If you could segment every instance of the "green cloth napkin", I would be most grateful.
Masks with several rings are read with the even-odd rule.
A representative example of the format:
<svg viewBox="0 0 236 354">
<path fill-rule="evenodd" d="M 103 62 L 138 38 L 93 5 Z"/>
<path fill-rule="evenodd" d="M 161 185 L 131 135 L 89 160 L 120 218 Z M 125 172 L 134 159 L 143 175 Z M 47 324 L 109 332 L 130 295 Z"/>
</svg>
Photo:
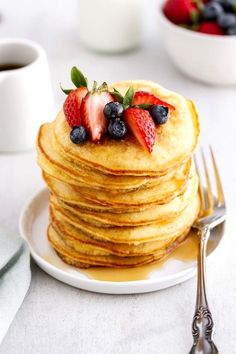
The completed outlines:
<svg viewBox="0 0 236 354">
<path fill-rule="evenodd" d="M 16 313 L 20 307 L 29 288 L 31 279 L 30 262 L 30 257 L 28 249 L 25 243 L 19 236 L 0 227 L 0 343 L 7 332 L 10 325 L 14 318 Z"/>
</svg>

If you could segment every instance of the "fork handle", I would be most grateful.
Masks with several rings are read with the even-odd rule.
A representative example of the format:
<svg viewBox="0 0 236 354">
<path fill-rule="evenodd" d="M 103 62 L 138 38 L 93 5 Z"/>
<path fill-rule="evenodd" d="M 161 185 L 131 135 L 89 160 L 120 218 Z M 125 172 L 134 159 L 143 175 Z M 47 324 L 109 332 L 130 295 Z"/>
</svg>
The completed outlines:
<svg viewBox="0 0 236 354">
<path fill-rule="evenodd" d="M 209 227 L 205 227 L 199 231 L 199 240 L 198 263 L 197 292 L 196 306 L 195 313 L 193 318 L 192 327 L 192 333 L 194 342 L 190 354 L 198 353 L 199 354 L 217 354 L 218 350 L 212 340 L 213 331 L 214 325 L 211 313 L 208 304 L 206 290 L 206 249 L 208 240 L 210 235 L 210 231 Z"/>
</svg>

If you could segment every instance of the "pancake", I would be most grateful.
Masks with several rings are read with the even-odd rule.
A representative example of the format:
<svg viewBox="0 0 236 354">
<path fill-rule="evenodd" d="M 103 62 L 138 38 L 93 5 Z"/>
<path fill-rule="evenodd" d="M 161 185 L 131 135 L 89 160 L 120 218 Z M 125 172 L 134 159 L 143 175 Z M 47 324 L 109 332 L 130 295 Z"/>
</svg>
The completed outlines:
<svg viewBox="0 0 236 354">
<path fill-rule="evenodd" d="M 63 188 L 60 188 L 61 184 L 59 180 L 55 179 L 52 182 L 52 178 L 47 178 L 50 177 L 43 172 L 42 175 L 50 191 L 54 195 L 62 201 L 68 203 L 73 206 L 78 206 L 82 209 L 90 211 L 109 212 L 116 214 L 124 213 L 124 209 L 128 209 L 118 205 L 117 206 L 111 205 L 104 205 L 94 202 L 90 201 L 82 196 L 80 193 L 74 191 L 69 185 L 63 184 Z M 129 206 L 129 212 L 133 212 L 138 211 L 149 209 L 152 205 L 139 205 L 137 206 Z"/>
<path fill-rule="evenodd" d="M 53 204 L 60 206 L 64 209 L 69 211 L 82 220 L 91 224 L 98 227 L 103 226 L 103 227 L 124 226 L 131 226 L 135 225 L 137 226 L 151 224 L 159 221 L 171 219 L 176 216 L 180 214 L 192 200 L 194 195 L 196 195 L 198 187 L 198 179 L 196 175 L 190 180 L 189 186 L 185 192 L 182 196 L 178 196 L 168 203 L 160 205 L 156 205 L 146 209 L 133 212 L 129 212 L 127 209 L 125 213 L 120 213 L 118 214 L 113 212 L 103 211 L 86 210 L 76 205 L 64 202 L 60 199 L 58 199 L 54 194 L 50 198 Z"/>
<path fill-rule="evenodd" d="M 136 90 L 149 91 L 176 108 L 169 111 L 169 118 L 166 124 L 157 127 L 156 140 L 152 153 L 148 153 L 129 132 L 125 139 L 117 141 L 104 135 L 98 143 L 87 141 L 82 144 L 73 144 L 70 138 L 70 128 L 61 110 L 53 122 L 42 125 L 39 131 L 37 142 L 37 161 L 42 170 L 42 175 L 51 193 L 49 200 L 49 208 L 50 222 L 47 234 L 49 242 L 63 261 L 77 267 L 84 268 L 96 266 L 122 268 L 137 267 L 162 260 L 186 239 L 191 228 L 198 215 L 200 207 L 200 199 L 198 193 L 198 179 L 192 157 L 199 135 L 199 126 L 197 112 L 192 102 L 177 94 L 167 90 L 152 82 L 146 81 L 127 81 L 111 85 L 123 94 L 132 86 Z"/>
<path fill-rule="evenodd" d="M 184 167 L 181 165 L 164 175 L 156 177 L 134 176 L 121 176 L 107 175 L 98 171 L 94 171 L 90 168 L 80 163 L 76 164 L 64 158 L 58 153 L 56 144 L 53 143 L 53 136 L 52 132 L 53 126 L 50 122 L 46 124 L 42 125 L 39 131 L 37 142 L 38 162 L 39 166 L 49 175 L 54 176 L 63 182 L 82 187 L 91 187 L 104 190 L 113 191 L 129 191 L 144 187 L 150 187 L 161 183 L 171 178 Z"/>
<path fill-rule="evenodd" d="M 56 144 L 53 144 L 53 136 L 52 132 L 53 126 L 50 122 L 40 127 L 37 141 L 38 161 L 41 168 L 48 174 L 56 177 L 66 183 L 69 183 L 73 185 L 79 186 L 99 188 L 110 190 L 133 190 L 143 186 L 157 184 L 158 180 L 156 177 L 152 178 L 128 176 L 116 176 L 106 175 L 97 171 L 96 172 L 87 166 L 80 163 L 75 163 L 63 157 L 58 153 Z M 170 172 L 172 176 L 175 172 L 175 170 Z M 169 176 L 164 176 L 162 180 L 163 180 Z M 159 178 L 159 183 L 162 181 Z"/>
<path fill-rule="evenodd" d="M 129 227 L 111 227 L 113 228 L 96 227 L 79 219 L 69 212 L 51 203 L 51 212 L 55 217 L 63 222 L 64 220 L 76 227 L 86 234 L 97 239 L 120 243 L 138 243 L 164 239 L 177 236 L 175 234 L 181 234 L 186 228 L 191 226 L 195 220 L 199 212 L 200 202 L 197 194 L 189 206 L 178 216 L 170 221 L 165 221 L 149 225 Z"/>
<path fill-rule="evenodd" d="M 120 141 L 105 138 L 98 144 L 88 141 L 82 146 L 75 145 L 69 140 L 70 129 L 65 119 L 63 112 L 61 111 L 53 123 L 54 127 L 53 129 L 55 140 L 61 155 L 73 162 L 80 162 L 96 170 L 117 175 L 155 176 L 164 174 L 169 170 L 174 168 L 190 157 L 197 144 L 199 132 L 198 114 L 194 105 L 192 102 L 175 93 L 164 89 L 155 83 L 147 81 L 126 81 L 128 82 L 117 83 L 113 85 L 123 94 L 132 85 L 135 90 L 142 90 L 151 92 L 177 108 L 171 112 L 169 120 L 164 126 L 160 126 L 157 130 L 157 134 L 156 143 L 151 154 L 145 151 L 139 144 L 134 137 Z"/>
<path fill-rule="evenodd" d="M 189 161 L 179 173 L 174 176 L 168 181 L 163 182 L 161 185 L 154 186 L 154 187 L 138 189 L 133 191 L 124 193 L 120 192 L 116 193 L 108 193 L 110 192 L 96 190 L 96 192 L 91 188 L 75 187 L 69 184 L 67 184 L 53 177 L 48 175 L 44 171 L 43 177 L 49 186 L 52 186 L 54 193 L 64 200 L 70 201 L 75 204 L 79 201 L 79 195 L 82 195 L 86 199 L 92 202 L 107 206 L 138 207 L 142 205 L 159 204 L 167 203 L 177 196 L 184 194 L 188 186 L 188 180 L 193 177 L 194 172 L 194 168 Z"/>
<path fill-rule="evenodd" d="M 133 244 L 119 243 L 100 240 L 94 238 L 87 235 L 77 228 L 71 224 L 64 220 L 63 223 L 55 217 L 52 211 L 51 216 L 51 225 L 58 234 L 60 238 L 64 241 L 64 243 L 75 249 L 80 251 L 82 253 L 89 253 L 102 255 L 107 254 L 111 254 L 119 256 L 135 256 L 146 255 L 152 253 L 154 253 L 160 249 L 166 247 L 172 243 L 177 239 L 177 235 L 173 237 L 167 239 L 149 242 L 144 242 L 137 244 Z M 187 228 L 180 234 L 185 235 L 189 232 L 189 228 Z"/>
<path fill-rule="evenodd" d="M 107 267 L 114 268 L 124 268 L 137 267 L 148 264 L 157 262 L 162 260 L 167 257 L 169 253 L 174 251 L 185 239 L 186 235 L 182 234 L 177 240 L 168 247 L 166 249 L 162 249 L 153 254 L 145 256 L 120 257 L 113 255 L 99 255 L 89 255 L 77 251 L 65 244 L 58 234 L 54 228 L 50 225 L 48 229 L 48 238 L 53 247 L 63 261 L 71 265 L 81 268 L 87 268 L 93 266 Z"/>
</svg>

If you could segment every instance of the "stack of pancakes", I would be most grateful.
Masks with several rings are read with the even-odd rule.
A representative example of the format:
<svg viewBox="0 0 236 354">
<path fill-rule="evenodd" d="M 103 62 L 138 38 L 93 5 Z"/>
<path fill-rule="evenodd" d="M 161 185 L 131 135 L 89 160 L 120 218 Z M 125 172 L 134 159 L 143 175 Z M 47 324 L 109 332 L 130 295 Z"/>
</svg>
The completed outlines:
<svg viewBox="0 0 236 354">
<path fill-rule="evenodd" d="M 43 172 L 43 177 L 51 191 L 50 200 L 50 224 L 48 230 L 48 239 L 60 257 L 67 263 L 82 268 L 96 266 L 125 268 L 139 266 L 159 261 L 166 256 L 185 240 L 199 212 L 198 180 L 192 159 L 192 154 L 197 142 L 199 127 L 197 113 L 192 102 L 151 82 L 141 81 L 127 81 L 112 85 L 123 94 L 132 85 L 134 89 L 148 91 L 175 106 L 175 110 L 171 112 L 168 122 L 157 129 L 157 139 L 152 154 L 147 153 L 131 134 L 124 140 L 118 141 L 105 137 L 98 143 L 87 142 L 80 145 L 73 144 L 70 140 L 70 129 L 62 111 L 53 122 L 45 124 L 40 128 L 37 145 L 38 155 L 38 162 Z"/>
</svg>

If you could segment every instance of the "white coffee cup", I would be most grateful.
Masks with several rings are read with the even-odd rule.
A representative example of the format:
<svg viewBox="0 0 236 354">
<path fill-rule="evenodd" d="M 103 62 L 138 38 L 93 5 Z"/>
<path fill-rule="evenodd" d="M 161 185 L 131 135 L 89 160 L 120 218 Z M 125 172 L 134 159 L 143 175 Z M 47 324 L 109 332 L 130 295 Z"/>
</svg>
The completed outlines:
<svg viewBox="0 0 236 354">
<path fill-rule="evenodd" d="M 24 39 L 12 38 L 0 39 L 0 151 L 4 152 L 20 151 L 30 149 L 34 147 L 38 129 L 41 123 L 53 119 L 55 112 L 54 102 L 47 59 L 44 49 L 39 45 L 32 41 Z M 7 65 L 12 68 L 5 70 Z M 19 66 L 19 68 L 13 68 L 15 66 Z"/>
</svg>

